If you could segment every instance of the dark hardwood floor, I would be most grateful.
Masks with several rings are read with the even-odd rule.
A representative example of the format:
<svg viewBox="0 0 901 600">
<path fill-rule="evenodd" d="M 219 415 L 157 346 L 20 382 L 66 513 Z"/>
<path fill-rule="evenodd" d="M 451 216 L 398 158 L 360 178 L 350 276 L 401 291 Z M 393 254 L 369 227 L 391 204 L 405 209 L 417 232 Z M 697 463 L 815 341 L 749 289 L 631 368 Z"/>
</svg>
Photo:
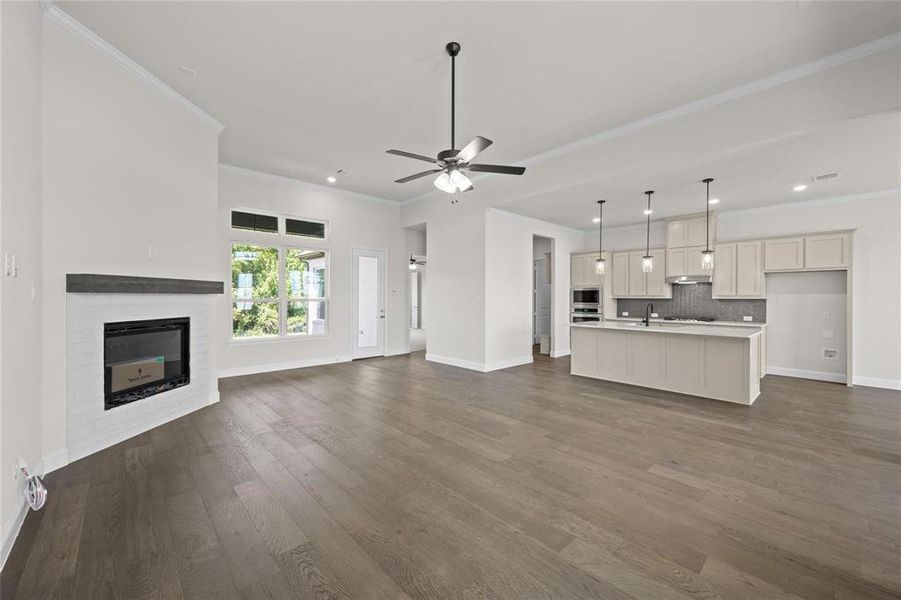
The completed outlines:
<svg viewBox="0 0 901 600">
<path fill-rule="evenodd" d="M 49 500 L 43 511 L 29 514 L 0 579 L 2 600 L 41 598 L 466 598 L 639 599 L 900 598 L 901 582 L 901 393 L 768 376 L 757 404 L 746 407 L 569 376 L 569 360 L 538 357 L 533 365 L 484 374 L 428 363 L 420 354 L 221 380 L 222 402 L 129 440 L 48 475 Z"/>
</svg>

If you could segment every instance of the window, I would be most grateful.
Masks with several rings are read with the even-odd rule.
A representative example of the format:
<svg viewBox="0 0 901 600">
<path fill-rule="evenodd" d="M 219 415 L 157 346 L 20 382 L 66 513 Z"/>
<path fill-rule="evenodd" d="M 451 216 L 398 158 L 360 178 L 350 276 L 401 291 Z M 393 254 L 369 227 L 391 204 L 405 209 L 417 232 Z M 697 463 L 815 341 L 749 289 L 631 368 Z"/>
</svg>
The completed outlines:
<svg viewBox="0 0 901 600">
<path fill-rule="evenodd" d="M 236 211 L 232 211 L 231 216 L 231 224 L 232 228 L 239 229 L 272 233 L 278 233 L 278 217 L 270 215 L 263 215 Z"/>
<path fill-rule="evenodd" d="M 325 223 L 323 222 L 286 218 L 286 234 L 305 237 L 309 237 L 319 239 L 325 239 Z"/>
<path fill-rule="evenodd" d="M 265 247 L 235 242 L 232 247 L 232 316 L 233 338 L 246 338 L 285 336 L 313 336 L 327 334 L 327 253 L 323 250 L 277 247 Z"/>
</svg>

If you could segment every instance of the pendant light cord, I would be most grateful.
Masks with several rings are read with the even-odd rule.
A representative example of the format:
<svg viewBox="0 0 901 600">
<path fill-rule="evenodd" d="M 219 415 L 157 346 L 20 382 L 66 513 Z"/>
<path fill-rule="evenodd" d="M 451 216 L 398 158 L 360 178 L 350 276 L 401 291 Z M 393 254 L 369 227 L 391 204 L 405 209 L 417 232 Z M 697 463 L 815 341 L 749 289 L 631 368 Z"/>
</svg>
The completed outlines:
<svg viewBox="0 0 901 600">
<path fill-rule="evenodd" d="M 707 178 L 703 180 L 706 185 L 706 225 L 705 223 L 706 231 L 706 239 L 705 250 L 709 252 L 709 222 L 710 202 L 709 189 L 710 183 L 714 180 L 711 178 Z"/>
<path fill-rule="evenodd" d="M 603 246 L 602 243 L 603 211 L 603 204 L 606 202 L 603 200 L 598 200 L 599 208 L 599 260 L 603 260 L 602 251 Z"/>
<path fill-rule="evenodd" d="M 651 191 L 647 191 L 646 193 L 648 197 L 647 204 L 647 218 L 646 241 L 646 256 L 650 256 L 649 247 L 649 236 L 650 218 L 651 214 L 650 211 L 651 199 L 651 195 L 655 192 Z"/>
</svg>

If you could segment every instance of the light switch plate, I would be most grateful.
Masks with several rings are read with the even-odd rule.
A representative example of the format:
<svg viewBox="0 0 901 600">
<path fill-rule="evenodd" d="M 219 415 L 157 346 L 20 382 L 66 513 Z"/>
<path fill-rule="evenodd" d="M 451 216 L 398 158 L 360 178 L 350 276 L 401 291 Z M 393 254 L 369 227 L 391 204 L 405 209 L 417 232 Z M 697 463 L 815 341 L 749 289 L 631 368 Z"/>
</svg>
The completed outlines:
<svg viewBox="0 0 901 600">
<path fill-rule="evenodd" d="M 651 318 L 658 318 L 658 313 L 651 313 Z"/>
<path fill-rule="evenodd" d="M 624 310 L 621 314 L 621 316 L 626 317 L 630 316 L 629 315 L 629 312 L 625 311 Z"/>
<path fill-rule="evenodd" d="M 829 311 L 824 311 L 823 314 L 823 319 L 826 320 L 831 320 L 831 312 Z"/>
</svg>

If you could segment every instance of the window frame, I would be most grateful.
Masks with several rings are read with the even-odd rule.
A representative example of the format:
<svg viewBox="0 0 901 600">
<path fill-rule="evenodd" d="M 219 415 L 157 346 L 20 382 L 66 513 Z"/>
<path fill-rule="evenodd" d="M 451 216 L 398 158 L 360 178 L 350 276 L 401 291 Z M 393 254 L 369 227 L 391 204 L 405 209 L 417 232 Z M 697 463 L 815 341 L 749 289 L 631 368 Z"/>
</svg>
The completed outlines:
<svg viewBox="0 0 901 600">
<path fill-rule="evenodd" d="M 235 207 L 229 207 L 227 225 L 229 232 L 227 248 L 229 278 L 226 314 L 229 334 L 229 345 L 239 345 L 300 340 L 319 340 L 331 337 L 331 248 L 327 242 L 329 235 L 329 224 L 326 220 L 275 214 L 264 210 Z M 260 302 L 274 302 L 278 308 L 278 334 L 248 337 L 235 337 L 234 332 L 234 320 L 235 288 L 231 273 L 233 257 L 233 249 L 235 244 L 242 245 L 253 245 L 265 248 L 275 248 L 278 253 L 277 274 L 279 285 L 277 298 L 256 300 Z M 324 252 L 325 275 L 324 298 L 303 298 L 305 302 L 316 301 L 323 302 L 325 306 L 325 333 L 288 333 L 288 303 L 299 299 L 292 300 L 287 288 L 287 250 Z M 278 217 L 279 231 L 276 235 L 270 232 L 231 228 L 231 213 L 234 211 L 269 215 Z M 285 218 L 299 219 L 325 223 L 325 238 L 306 237 L 285 233 Z M 252 298 L 247 302 L 255 302 Z"/>
<path fill-rule="evenodd" d="M 262 235 L 270 237 L 275 235 L 284 240 L 284 245 L 297 245 L 286 240 L 308 240 L 312 242 L 327 243 L 330 237 L 330 220 L 290 214 L 282 214 L 260 209 L 244 208 L 235 206 L 228 209 L 228 216 L 227 225 L 232 237 L 236 235 Z M 277 231 L 264 231 L 232 227 L 232 216 L 235 212 L 274 217 L 277 219 Z M 324 226 L 324 237 L 320 238 L 287 233 L 286 219 L 319 223 Z"/>
</svg>

